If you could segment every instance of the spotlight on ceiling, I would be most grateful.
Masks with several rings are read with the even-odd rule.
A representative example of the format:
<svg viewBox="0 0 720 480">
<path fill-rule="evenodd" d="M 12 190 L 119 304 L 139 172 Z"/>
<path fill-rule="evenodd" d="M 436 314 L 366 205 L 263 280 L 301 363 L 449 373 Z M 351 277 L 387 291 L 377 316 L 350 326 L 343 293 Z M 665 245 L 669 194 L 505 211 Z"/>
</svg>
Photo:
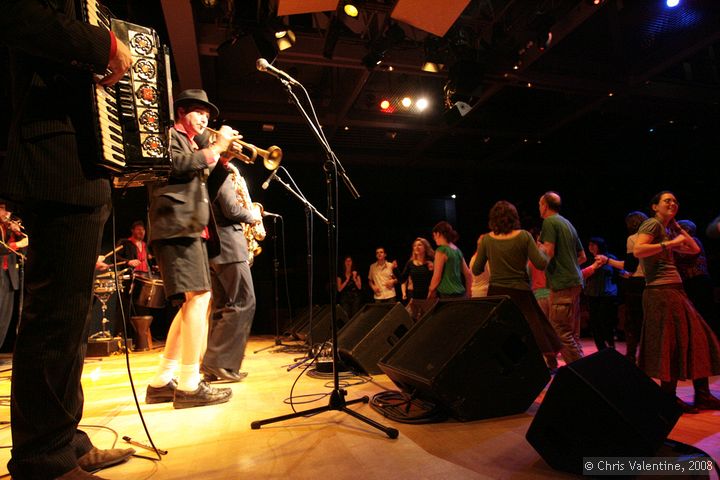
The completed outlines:
<svg viewBox="0 0 720 480">
<path fill-rule="evenodd" d="M 446 61 L 446 55 L 443 55 L 443 49 L 447 50 L 443 43 L 443 39 L 438 37 L 430 36 L 425 39 L 424 45 L 425 61 L 421 69 L 422 71 L 436 73 L 444 69 Z"/>
<path fill-rule="evenodd" d="M 672 8 L 676 7 L 680 4 L 680 0 L 666 0 L 666 3 L 667 7 Z"/>
<path fill-rule="evenodd" d="M 592 5 L 597 6 L 603 3 L 605 1 L 603 0 L 586 0 L 587 2 L 588 3 Z"/>
<path fill-rule="evenodd" d="M 420 98 L 416 101 L 415 105 L 418 110 L 422 112 L 423 111 L 427 109 L 429 105 L 429 101 L 425 98 Z"/>
<path fill-rule="evenodd" d="M 363 57 L 362 62 L 368 69 L 372 69 L 379 65 L 388 50 L 402 43 L 405 38 L 404 30 L 397 23 L 393 23 L 383 34 L 383 35 L 377 38 L 369 44 L 369 52 Z"/>
<path fill-rule="evenodd" d="M 426 61 L 421 68 L 422 71 L 433 73 L 436 73 L 440 71 L 444 68 L 444 64 L 439 64 L 434 62 Z"/>
<path fill-rule="evenodd" d="M 280 51 L 286 50 L 292 47 L 296 42 L 296 38 L 295 34 L 292 30 L 286 29 L 288 30 L 280 30 L 275 32 L 275 37 L 277 46 Z"/>
<path fill-rule="evenodd" d="M 406 108 L 409 108 L 412 104 L 413 103 L 411 98 L 409 97 L 403 97 L 401 101 L 402 106 Z"/>
<path fill-rule="evenodd" d="M 359 10 L 356 5 L 352 2 L 344 2 L 343 7 L 342 5 L 342 10 L 344 14 L 352 18 L 356 18 L 359 14 Z"/>
</svg>

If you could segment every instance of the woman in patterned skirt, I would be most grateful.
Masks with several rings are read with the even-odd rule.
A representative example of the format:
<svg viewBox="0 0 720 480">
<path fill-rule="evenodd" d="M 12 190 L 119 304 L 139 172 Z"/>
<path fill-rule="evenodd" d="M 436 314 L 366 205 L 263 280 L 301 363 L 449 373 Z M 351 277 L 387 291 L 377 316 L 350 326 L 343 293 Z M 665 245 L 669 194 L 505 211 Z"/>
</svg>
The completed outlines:
<svg viewBox="0 0 720 480">
<path fill-rule="evenodd" d="M 720 374 L 720 346 L 711 329 L 694 308 L 682 288 L 682 281 L 674 262 L 674 252 L 685 253 L 697 253 L 699 248 L 693 237 L 681 228 L 675 220 L 679 205 L 673 193 L 664 190 L 653 197 L 650 208 L 655 215 L 641 224 L 633 254 L 639 258 L 646 278 L 646 288 L 643 294 L 644 325 L 642 334 L 639 365 L 649 376 L 660 379 L 662 389 L 675 396 L 677 380 L 692 379 L 695 391 L 695 402 L 693 407 L 678 399 L 685 413 L 697 413 L 701 410 L 720 410 L 720 400 L 711 395 L 708 376 Z"/>
</svg>

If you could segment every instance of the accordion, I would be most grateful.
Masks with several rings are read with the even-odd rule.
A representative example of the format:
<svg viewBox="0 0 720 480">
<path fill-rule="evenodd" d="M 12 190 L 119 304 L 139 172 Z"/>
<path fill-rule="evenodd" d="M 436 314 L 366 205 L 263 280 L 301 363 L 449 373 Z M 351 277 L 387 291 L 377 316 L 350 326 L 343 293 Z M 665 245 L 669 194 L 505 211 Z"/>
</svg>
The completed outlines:
<svg viewBox="0 0 720 480">
<path fill-rule="evenodd" d="M 96 26 L 102 26 L 112 31 L 118 40 L 128 45 L 132 56 L 132 66 L 120 81 L 111 87 L 104 87 L 99 84 L 93 87 L 93 108 L 97 117 L 96 132 L 101 154 L 100 165 L 110 172 L 116 187 L 140 186 L 168 177 L 171 165 L 168 128 L 173 123 L 169 53 L 167 47 L 160 43 L 158 35 L 153 29 L 112 18 L 108 10 L 93 0 L 82 0 L 83 17 L 86 22 Z"/>
</svg>

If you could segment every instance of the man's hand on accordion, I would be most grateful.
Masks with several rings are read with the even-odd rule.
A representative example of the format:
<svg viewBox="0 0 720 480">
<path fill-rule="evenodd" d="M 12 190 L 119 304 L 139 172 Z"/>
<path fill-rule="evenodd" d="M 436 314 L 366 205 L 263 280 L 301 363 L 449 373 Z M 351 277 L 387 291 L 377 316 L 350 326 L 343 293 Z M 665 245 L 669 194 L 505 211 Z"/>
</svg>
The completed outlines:
<svg viewBox="0 0 720 480">
<path fill-rule="evenodd" d="M 117 39 L 117 48 L 114 57 L 110 59 L 108 66 L 108 73 L 97 82 L 104 86 L 109 86 L 113 85 L 119 81 L 132 64 L 132 60 L 130 50 L 124 43 Z"/>
</svg>

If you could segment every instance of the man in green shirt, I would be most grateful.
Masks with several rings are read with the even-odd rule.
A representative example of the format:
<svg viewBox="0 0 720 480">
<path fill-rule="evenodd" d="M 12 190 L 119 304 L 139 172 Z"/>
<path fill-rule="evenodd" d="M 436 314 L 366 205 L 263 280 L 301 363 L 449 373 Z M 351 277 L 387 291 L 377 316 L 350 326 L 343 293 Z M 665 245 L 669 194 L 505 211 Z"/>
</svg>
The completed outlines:
<svg viewBox="0 0 720 480">
<path fill-rule="evenodd" d="M 546 274 L 548 286 L 551 290 L 549 320 L 556 331 L 563 345 L 561 352 L 567 364 L 583 356 L 580 340 L 580 297 L 583 283 L 580 265 L 586 261 L 585 253 L 574 226 L 566 219 L 560 215 L 561 199 L 558 193 L 550 191 L 543 194 L 539 201 L 539 211 L 543 221 L 540 237 L 542 248 L 549 258 Z"/>
</svg>

